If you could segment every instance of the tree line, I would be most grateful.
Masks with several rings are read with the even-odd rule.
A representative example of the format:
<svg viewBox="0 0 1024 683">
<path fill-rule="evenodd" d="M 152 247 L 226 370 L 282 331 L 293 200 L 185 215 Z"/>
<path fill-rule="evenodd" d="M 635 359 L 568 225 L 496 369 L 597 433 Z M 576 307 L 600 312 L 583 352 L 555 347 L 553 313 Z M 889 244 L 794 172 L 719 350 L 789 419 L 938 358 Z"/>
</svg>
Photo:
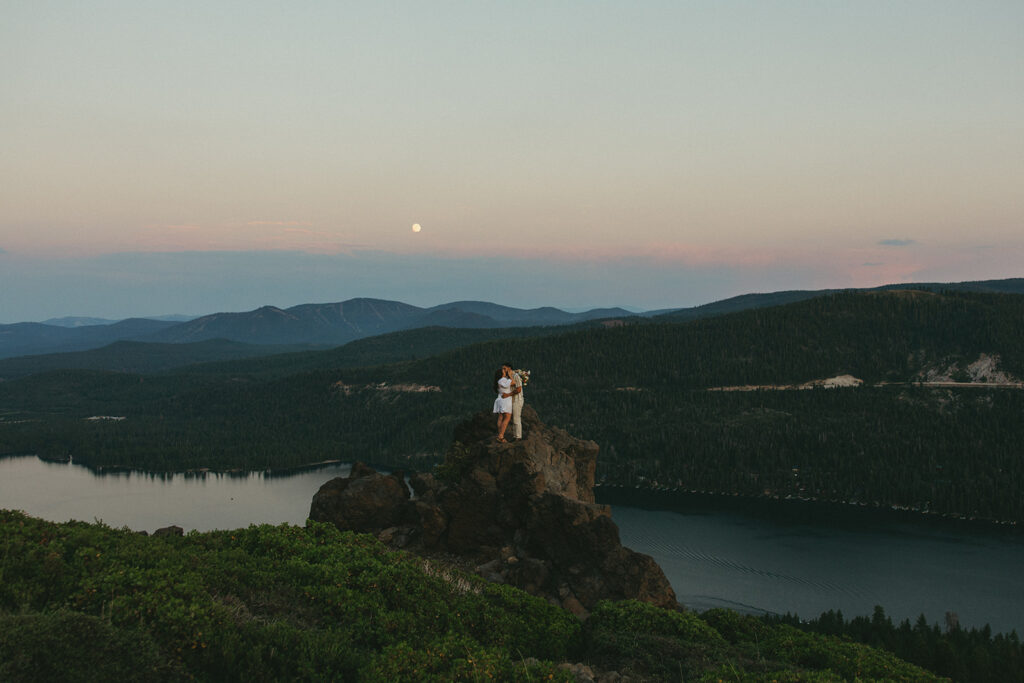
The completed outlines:
<svg viewBox="0 0 1024 683">
<path fill-rule="evenodd" d="M 362 460 L 411 469 L 427 469 L 444 458 L 455 424 L 491 406 L 493 369 L 507 360 L 534 373 L 525 395 L 544 420 L 601 444 L 598 477 L 608 483 L 897 505 L 961 515 L 1024 521 L 1022 458 L 1024 391 L 998 388 L 917 386 L 912 383 L 932 368 L 964 367 L 984 353 L 998 357 L 1001 370 L 1024 377 L 1024 295 L 895 293 L 836 295 L 686 323 L 645 322 L 563 331 L 545 329 L 541 336 L 493 339 L 455 348 L 465 331 L 417 331 L 399 344 L 421 339 L 426 348 L 447 350 L 413 360 L 416 345 L 395 347 L 393 339 L 363 340 L 322 356 L 296 354 L 147 375 L 59 370 L 0 384 L 0 453 L 36 453 L 98 467 L 118 466 L 152 470 L 285 468 L 328 459 Z M 797 383 L 849 373 L 868 383 L 861 388 L 738 392 L 708 391 L 717 386 Z M 121 422 L 85 421 L 95 415 L 126 416 Z"/>
<path fill-rule="evenodd" d="M 896 625 L 881 606 L 876 606 L 872 617 L 859 616 L 847 621 L 840 610 L 831 610 L 814 619 L 803 621 L 795 615 L 767 616 L 762 619 L 769 624 L 786 624 L 804 631 L 842 638 L 891 652 L 902 659 L 959 682 L 966 683 L 1006 683 L 1024 681 L 1024 648 L 1016 632 L 993 635 L 989 626 L 967 629 L 960 627 L 955 613 L 947 613 L 943 630 L 938 624 L 929 624 L 923 614 L 912 625 L 909 618 Z"/>
</svg>

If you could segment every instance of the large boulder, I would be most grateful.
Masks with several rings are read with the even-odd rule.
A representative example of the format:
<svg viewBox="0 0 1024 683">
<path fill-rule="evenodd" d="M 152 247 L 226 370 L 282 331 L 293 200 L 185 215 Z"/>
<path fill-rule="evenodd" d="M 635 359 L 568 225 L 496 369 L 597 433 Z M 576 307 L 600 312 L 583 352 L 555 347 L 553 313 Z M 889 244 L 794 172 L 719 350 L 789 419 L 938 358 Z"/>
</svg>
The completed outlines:
<svg viewBox="0 0 1024 683">
<path fill-rule="evenodd" d="M 609 507 L 595 503 L 593 485 L 599 447 L 594 442 L 578 439 L 561 429 L 543 424 L 530 406 L 523 407 L 524 439 L 507 443 L 496 442 L 494 414 L 482 412 L 455 429 L 453 445 L 436 474 L 415 474 L 409 479 L 416 498 L 411 498 L 401 475 L 382 475 L 363 465 L 356 465 L 348 478 L 339 478 L 325 484 L 314 498 L 310 518 L 334 523 L 341 529 L 375 532 L 383 539 L 419 552 L 454 554 L 472 563 L 488 580 L 505 582 L 556 602 L 582 616 L 601 599 L 638 599 L 671 608 L 677 605 L 675 594 L 655 560 L 623 547 Z"/>
<path fill-rule="evenodd" d="M 352 468 L 348 477 L 337 477 L 324 484 L 314 496 L 309 515 L 311 519 L 331 522 L 341 530 L 376 533 L 399 524 L 403 521 L 410 496 L 401 472 L 384 475 L 361 463 L 356 463 Z"/>
</svg>

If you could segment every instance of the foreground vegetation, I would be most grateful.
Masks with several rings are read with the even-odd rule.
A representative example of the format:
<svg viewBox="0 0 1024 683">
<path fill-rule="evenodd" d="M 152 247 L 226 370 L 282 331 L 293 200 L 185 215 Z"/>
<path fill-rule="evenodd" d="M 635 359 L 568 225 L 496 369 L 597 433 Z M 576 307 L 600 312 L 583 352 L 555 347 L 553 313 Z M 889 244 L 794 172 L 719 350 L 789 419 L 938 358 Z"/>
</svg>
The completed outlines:
<svg viewBox="0 0 1024 683">
<path fill-rule="evenodd" d="M 362 460 L 423 471 L 438 462 L 449 445 L 453 427 L 473 413 L 490 407 L 493 368 L 507 359 L 534 372 L 526 397 L 546 421 L 601 444 L 598 478 L 606 483 L 901 506 L 953 515 L 1024 522 L 1024 466 L 1018 445 L 1024 441 L 1024 390 L 976 385 L 937 387 L 915 385 L 928 371 L 945 370 L 964 380 L 967 366 L 986 353 L 1009 375 L 1024 378 L 1024 295 L 899 293 L 842 294 L 686 323 L 640 323 L 494 340 L 495 331 L 425 330 L 366 340 L 332 351 L 208 365 L 164 374 L 58 371 L 0 383 L 0 454 L 35 454 L 97 467 L 128 467 L 149 470 L 284 468 L 324 460 Z M 734 385 L 794 384 L 849 373 L 867 382 L 864 387 L 839 390 L 719 392 L 711 388 Z M 125 416 L 123 421 L 88 421 L 84 417 Z"/>
<path fill-rule="evenodd" d="M 933 674 L 876 648 L 716 609 L 700 615 L 667 611 L 637 602 L 601 603 L 585 623 L 539 599 L 415 557 L 388 551 L 371 537 L 339 532 L 329 525 L 252 526 L 247 529 L 155 537 L 84 523 L 53 524 L 7 510 L 0 515 L 0 680 L 208 680 L 212 681 L 313 680 L 573 680 L 558 664 L 571 661 L 650 680 L 832 681 L 843 680 L 939 680 Z"/>
<path fill-rule="evenodd" d="M 847 622 L 840 611 L 830 611 L 811 621 L 802 621 L 794 615 L 765 618 L 768 624 L 789 624 L 804 631 L 834 636 L 884 649 L 904 659 L 962 683 L 1004 683 L 1024 681 L 1024 648 L 1016 632 L 993 636 L 989 627 L 965 629 L 959 626 L 954 615 L 947 615 L 946 631 L 942 631 L 937 625 L 929 625 L 922 614 L 912 626 L 908 619 L 897 625 L 885 613 L 883 607 L 876 607 L 872 617 L 855 617 Z"/>
</svg>

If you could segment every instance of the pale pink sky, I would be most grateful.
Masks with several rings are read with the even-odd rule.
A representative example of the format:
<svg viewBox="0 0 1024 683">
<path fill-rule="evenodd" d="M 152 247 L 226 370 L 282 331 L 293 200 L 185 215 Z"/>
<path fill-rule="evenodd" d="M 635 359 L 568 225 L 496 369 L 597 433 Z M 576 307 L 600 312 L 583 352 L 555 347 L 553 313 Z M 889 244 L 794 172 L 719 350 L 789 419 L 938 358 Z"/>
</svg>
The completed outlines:
<svg viewBox="0 0 1024 683">
<path fill-rule="evenodd" d="M 456 2 L 283 5 L 266 0 L 237 7 L 189 0 L 161 5 L 123 1 L 99 4 L 13 1 L 0 28 L 0 307 L 0 323 L 47 314 L 157 314 L 174 299 L 118 300 L 97 265 L 113 253 L 121 267 L 146 278 L 150 255 L 179 254 L 165 261 L 196 270 L 218 260 L 185 258 L 184 254 L 249 254 L 297 269 L 271 288 L 228 256 L 250 299 L 209 275 L 207 292 L 183 284 L 182 310 L 339 299 L 385 292 L 409 301 L 429 291 L 444 300 L 475 298 L 493 286 L 494 256 L 537 279 L 576 274 L 550 292 L 511 275 L 501 304 L 688 306 L 755 289 L 867 286 L 899 281 L 983 279 L 1024 275 L 1024 4 L 1014 1 L 784 2 L 509 3 Z M 378 274 L 351 280 L 336 272 L 328 292 L 304 280 L 303 253 L 310 265 L 330 258 Z M 80 272 L 72 287 L 97 296 L 72 303 L 51 287 L 26 285 L 25 272 L 65 278 Z M 459 280 L 426 287 L 435 267 L 454 272 L 466 270 Z M 601 274 L 629 280 L 606 288 Z"/>
</svg>

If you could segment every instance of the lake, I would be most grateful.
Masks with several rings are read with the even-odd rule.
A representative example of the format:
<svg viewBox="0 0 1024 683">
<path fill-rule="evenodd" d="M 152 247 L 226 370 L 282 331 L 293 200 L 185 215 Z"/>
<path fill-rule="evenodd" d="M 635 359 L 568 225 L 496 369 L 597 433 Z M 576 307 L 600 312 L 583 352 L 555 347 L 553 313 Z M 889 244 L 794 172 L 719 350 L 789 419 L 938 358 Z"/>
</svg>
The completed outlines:
<svg viewBox="0 0 1024 683">
<path fill-rule="evenodd" d="M 994 632 L 1024 631 L 1024 536 L 1019 529 L 885 512 L 799 502 L 745 501 L 727 498 L 664 496 L 660 506 L 675 509 L 652 509 L 622 504 L 622 498 L 637 498 L 620 494 L 598 497 L 613 504 L 613 515 L 625 545 L 653 556 L 661 565 L 683 604 L 699 609 L 723 606 L 750 613 L 796 613 L 810 619 L 829 609 L 841 609 L 845 617 L 871 614 L 878 604 L 896 621 L 924 614 L 930 623 L 945 624 L 945 612 L 956 612 L 962 627 L 992 626 Z"/>
<path fill-rule="evenodd" d="M 869 614 L 880 604 L 894 620 L 915 619 L 923 613 L 931 623 L 943 624 L 946 611 L 956 612 L 963 627 L 989 625 L 995 632 L 1024 631 L 1024 535 L 1018 530 L 811 505 L 646 494 L 601 488 L 598 499 L 611 503 L 624 545 L 653 556 L 663 568 L 683 604 L 698 609 L 720 606 L 751 613 L 796 613 L 807 619 L 830 609 L 841 609 L 846 617 Z M 313 495 L 327 479 L 348 474 L 349 465 L 341 464 L 283 474 L 257 472 L 156 475 L 136 472 L 95 473 L 81 466 L 46 462 L 26 456 L 0 459 L 0 506 L 52 521 L 101 520 L 111 526 L 151 531 L 173 523 L 187 530 L 245 527 L 252 523 L 304 523 Z"/>
</svg>

